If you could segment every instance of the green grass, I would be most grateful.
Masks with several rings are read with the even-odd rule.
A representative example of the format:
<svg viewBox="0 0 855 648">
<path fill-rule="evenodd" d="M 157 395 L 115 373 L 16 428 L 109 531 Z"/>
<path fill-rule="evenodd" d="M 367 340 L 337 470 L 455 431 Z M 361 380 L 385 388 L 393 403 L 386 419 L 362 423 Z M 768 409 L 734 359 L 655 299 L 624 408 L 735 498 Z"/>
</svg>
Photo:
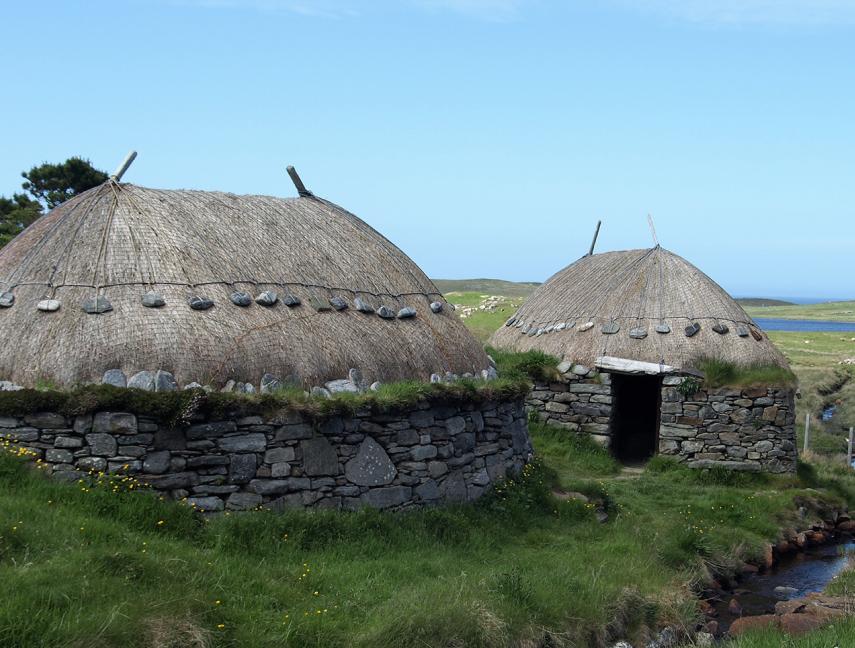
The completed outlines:
<svg viewBox="0 0 855 648">
<path fill-rule="evenodd" d="M 744 308 L 750 317 L 839 321 L 855 322 L 855 301 L 842 301 L 838 302 L 828 302 L 816 304 L 800 305 L 766 306 L 750 306 Z"/>
<path fill-rule="evenodd" d="M 693 365 L 704 373 L 704 385 L 711 387 L 721 387 L 725 386 L 740 387 L 747 387 L 759 385 L 768 386 L 793 386 L 797 381 L 795 374 L 790 370 L 772 365 L 762 365 L 747 367 L 741 367 L 728 362 L 712 358 L 702 358 L 694 361 Z"/>
<path fill-rule="evenodd" d="M 557 366 L 560 362 L 557 358 L 536 350 L 524 352 L 513 352 L 487 347 L 486 351 L 494 359 L 500 376 L 512 380 L 525 380 L 548 381 L 558 377 Z"/>
<path fill-rule="evenodd" d="M 832 394 L 824 393 L 829 385 L 834 382 L 835 374 L 842 371 L 855 375 L 855 366 L 840 364 L 844 359 L 855 358 L 855 338 L 852 334 L 772 331 L 768 336 L 784 353 L 798 378 L 801 398 L 797 400 L 797 426 L 800 442 L 803 438 L 805 413 L 810 413 L 812 417 L 811 432 L 811 448 L 819 453 L 840 455 L 846 451 L 848 433 L 846 429 L 850 426 L 855 426 L 855 380 L 851 380 Z M 819 418 L 822 408 L 830 402 L 838 403 L 838 412 L 831 423 L 822 423 Z"/>
<path fill-rule="evenodd" d="M 531 433 L 541 461 L 478 504 L 400 514 L 312 512 L 234 514 L 202 521 L 184 506 L 120 488 L 57 484 L 8 455 L 0 458 L 0 645 L 11 648 L 41 646 L 95 647 L 236 646 L 512 646 L 528 640 L 554 646 L 599 646 L 623 637 L 639 642 L 658 624 L 692 625 L 698 612 L 688 589 L 712 568 L 727 569 L 752 556 L 783 527 L 797 521 L 797 504 L 818 509 L 853 492 L 853 477 L 821 464 L 797 478 L 693 471 L 660 458 L 640 477 L 626 478 L 605 450 L 587 439 L 534 422 Z M 580 491 L 604 504 L 611 519 L 604 525 L 596 521 L 590 504 L 553 498 L 551 490 Z"/>
<path fill-rule="evenodd" d="M 330 398 L 309 396 L 300 388 L 287 388 L 268 394 L 207 393 L 199 389 L 155 393 L 134 389 L 119 388 L 108 385 L 89 385 L 66 391 L 29 389 L 0 393 L 0 415 L 21 416 L 31 413 L 48 411 L 70 416 L 83 415 L 98 411 L 121 411 L 141 414 L 177 425 L 186 424 L 196 413 L 211 419 L 259 414 L 271 416 L 284 410 L 301 412 L 310 417 L 322 418 L 367 409 L 378 412 L 388 412 L 409 408 L 419 401 L 474 402 L 523 398 L 530 387 L 526 378 L 510 375 L 488 382 L 478 379 L 462 380 L 451 383 L 428 383 L 417 381 L 404 381 L 382 385 L 378 390 L 357 394 L 345 393 L 335 394 Z"/>
<path fill-rule="evenodd" d="M 509 296 L 503 296 L 493 310 L 475 310 L 463 320 L 468 329 L 482 342 L 486 342 L 495 331 L 507 321 L 518 309 L 524 300 L 524 298 Z M 500 295 L 504 293 L 486 292 L 450 292 L 445 295 L 449 301 L 457 306 L 476 308 L 483 303 L 486 297 L 494 295 Z M 463 309 L 458 309 L 458 314 L 463 315 Z"/>
</svg>

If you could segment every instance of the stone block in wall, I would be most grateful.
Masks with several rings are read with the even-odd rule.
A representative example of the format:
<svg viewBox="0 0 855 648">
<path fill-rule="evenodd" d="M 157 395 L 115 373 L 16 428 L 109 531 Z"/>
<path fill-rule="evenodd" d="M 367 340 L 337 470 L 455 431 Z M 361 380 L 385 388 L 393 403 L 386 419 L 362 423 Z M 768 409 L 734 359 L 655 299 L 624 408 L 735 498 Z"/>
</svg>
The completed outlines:
<svg viewBox="0 0 855 648">
<path fill-rule="evenodd" d="M 425 501 L 431 501 L 438 500 L 440 497 L 439 487 L 434 479 L 429 479 L 415 488 L 414 491 L 419 498 Z"/>
<path fill-rule="evenodd" d="M 266 450 L 267 440 L 264 434 L 258 433 L 252 433 L 244 435 L 236 436 L 231 436 L 220 438 L 217 442 L 221 450 L 231 453 L 263 452 Z"/>
<path fill-rule="evenodd" d="M 171 461 L 171 453 L 167 450 L 148 452 L 143 461 L 143 471 L 152 474 L 161 474 L 165 473 L 170 469 Z"/>
<path fill-rule="evenodd" d="M 199 475 L 194 472 L 186 471 L 188 472 L 172 473 L 161 475 L 146 476 L 142 479 L 158 490 L 165 490 L 188 489 L 199 483 Z"/>
<path fill-rule="evenodd" d="M 397 470 L 385 450 L 372 438 L 366 437 L 361 444 L 357 453 L 345 466 L 345 475 L 350 482 L 362 486 L 377 486 L 389 484 L 393 481 L 397 474 Z"/>
<path fill-rule="evenodd" d="M 307 475 L 312 476 L 335 475 L 339 474 L 339 466 L 337 454 L 335 450 L 328 440 L 324 437 L 317 437 L 301 441 L 300 447 L 302 451 L 303 463 L 303 469 Z"/>
<path fill-rule="evenodd" d="M 24 418 L 26 425 L 42 430 L 49 429 L 61 429 L 69 427 L 64 416 L 55 413 L 45 412 L 27 415 Z"/>
<path fill-rule="evenodd" d="M 234 484 L 247 484 L 255 477 L 257 466 L 257 456 L 253 453 L 235 454 L 231 455 L 229 469 L 229 481 Z"/>
<path fill-rule="evenodd" d="M 222 499 L 218 497 L 192 497 L 187 499 L 187 503 L 198 511 L 207 512 L 213 512 L 222 511 L 224 508 L 224 503 Z"/>
<path fill-rule="evenodd" d="M 275 441 L 284 441 L 310 439 L 313 434 L 313 430 L 310 425 L 303 423 L 294 424 L 284 425 L 277 430 L 275 436 Z"/>
<path fill-rule="evenodd" d="M 237 432 L 237 424 L 233 421 L 221 421 L 198 424 L 190 426 L 185 433 L 188 440 L 194 440 L 209 439 L 222 436 L 226 434 Z"/>
<path fill-rule="evenodd" d="M 660 439 L 659 444 L 659 452 L 662 454 L 671 454 L 676 453 L 679 449 L 679 445 L 677 441 L 670 439 Z"/>
<path fill-rule="evenodd" d="M 126 435 L 124 434 L 136 434 L 138 431 L 137 422 L 137 418 L 134 414 L 126 413 L 100 412 L 95 414 L 92 425 L 92 431 L 95 433 Z"/>
<path fill-rule="evenodd" d="M 592 384 L 582 383 L 574 383 L 569 386 L 569 392 L 576 394 L 588 394 L 611 395 L 611 386 L 609 385 Z"/>
<path fill-rule="evenodd" d="M 445 426 L 449 434 L 453 436 L 462 433 L 466 430 L 466 422 L 464 418 L 460 416 L 454 416 L 447 419 L 445 423 Z M 501 425 L 501 419 L 495 419 L 495 425 Z"/>
<path fill-rule="evenodd" d="M 116 455 L 118 446 L 116 440 L 112 435 L 104 433 L 91 433 L 84 436 L 90 449 L 91 455 L 99 456 L 112 457 Z"/>
<path fill-rule="evenodd" d="M 69 450 L 53 448 L 45 451 L 45 461 L 52 463 L 71 463 L 73 460 L 73 454 Z"/>
<path fill-rule="evenodd" d="M 373 488 L 361 495 L 361 500 L 364 504 L 373 508 L 384 509 L 402 505 L 409 501 L 412 496 L 412 488 L 408 486 L 390 486 L 379 488 Z"/>
<path fill-rule="evenodd" d="M 264 462 L 267 463 L 272 464 L 284 462 L 290 462 L 295 460 L 295 451 L 293 447 L 280 447 L 267 450 L 264 456 Z"/>
<path fill-rule="evenodd" d="M 20 442 L 38 442 L 40 434 L 38 430 L 34 428 L 22 427 L 21 428 L 0 430 L 0 438 Z"/>
<path fill-rule="evenodd" d="M 544 408 L 546 412 L 559 413 L 565 413 L 570 410 L 570 406 L 566 404 L 559 402 L 555 401 L 547 402 Z"/>
<path fill-rule="evenodd" d="M 467 490 L 464 476 L 462 471 L 456 471 L 451 473 L 444 479 L 440 485 L 440 492 L 443 499 L 450 502 L 464 502 L 467 498 Z"/>
<path fill-rule="evenodd" d="M 240 511 L 253 509 L 261 505 L 264 499 L 259 495 L 253 493 L 241 492 L 235 492 L 230 495 L 226 501 L 225 506 L 228 510 Z"/>
<path fill-rule="evenodd" d="M 770 422 L 774 422 L 778 416 L 779 410 L 777 406 L 773 405 L 763 409 L 762 416 L 762 420 Z"/>
<path fill-rule="evenodd" d="M 80 437 L 68 436 L 57 436 L 54 440 L 54 445 L 56 448 L 75 449 L 83 446 L 83 441 Z"/>
</svg>

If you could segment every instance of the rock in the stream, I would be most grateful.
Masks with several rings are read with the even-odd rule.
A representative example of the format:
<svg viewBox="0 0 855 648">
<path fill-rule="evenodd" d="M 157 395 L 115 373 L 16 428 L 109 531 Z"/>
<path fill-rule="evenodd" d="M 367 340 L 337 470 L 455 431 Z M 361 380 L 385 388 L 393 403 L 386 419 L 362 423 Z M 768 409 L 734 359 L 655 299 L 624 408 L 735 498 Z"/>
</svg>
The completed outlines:
<svg viewBox="0 0 855 648">
<path fill-rule="evenodd" d="M 728 605 L 728 612 L 736 616 L 740 616 L 742 613 L 742 608 L 739 602 L 736 598 L 732 598 Z"/>
</svg>

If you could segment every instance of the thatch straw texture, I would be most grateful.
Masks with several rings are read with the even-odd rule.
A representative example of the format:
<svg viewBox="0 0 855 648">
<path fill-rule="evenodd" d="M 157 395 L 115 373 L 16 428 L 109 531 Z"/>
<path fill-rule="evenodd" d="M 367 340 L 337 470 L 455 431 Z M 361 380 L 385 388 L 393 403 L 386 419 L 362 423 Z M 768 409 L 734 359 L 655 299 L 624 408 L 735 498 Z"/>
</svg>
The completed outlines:
<svg viewBox="0 0 855 648">
<path fill-rule="evenodd" d="M 537 349 L 570 361 L 591 365 L 597 357 L 609 356 L 670 365 L 681 368 L 689 366 L 700 357 L 711 357 L 741 365 L 787 365 L 785 358 L 745 312 L 719 285 L 683 258 L 657 246 L 651 249 L 611 252 L 586 256 L 560 271 L 539 287 L 520 309 L 511 323 L 493 334 L 490 344 L 500 348 L 519 350 Z M 686 328 L 700 328 L 689 337 Z"/>
<path fill-rule="evenodd" d="M 122 368 L 128 376 L 136 371 L 162 369 L 173 373 L 180 384 L 193 381 L 217 385 L 229 379 L 257 384 L 265 372 L 309 386 L 347 376 L 349 368 L 358 368 L 367 380 L 427 379 L 432 372 L 477 373 L 489 366 L 485 353 L 422 271 L 400 250 L 360 219 L 332 203 L 313 197 L 287 199 L 197 191 L 165 191 L 110 181 L 65 203 L 37 221 L 0 252 L 0 291 L 14 294 L 14 305 L 0 310 L 0 378 L 29 386 L 41 379 L 64 385 L 99 381 L 105 369 Z M 354 298 L 360 297 L 375 309 L 384 304 L 394 313 L 411 306 L 418 313 L 411 319 L 389 319 L 356 311 Z M 229 297 L 238 290 L 254 297 L 267 290 L 277 291 L 280 299 L 273 307 L 236 305 Z M 113 309 L 100 315 L 84 312 L 83 303 L 103 295 Z M 346 310 L 316 310 L 315 306 L 340 296 L 350 305 Z M 147 309 L 140 300 L 149 290 L 162 295 L 166 305 Z M 207 310 L 192 310 L 187 302 L 194 296 L 210 298 L 215 305 Z M 36 304 L 51 298 L 62 304 L 57 312 L 40 311 Z M 290 293 L 300 298 L 301 306 L 287 307 L 281 299 Z M 433 300 L 445 304 L 440 313 L 430 311 Z"/>
</svg>

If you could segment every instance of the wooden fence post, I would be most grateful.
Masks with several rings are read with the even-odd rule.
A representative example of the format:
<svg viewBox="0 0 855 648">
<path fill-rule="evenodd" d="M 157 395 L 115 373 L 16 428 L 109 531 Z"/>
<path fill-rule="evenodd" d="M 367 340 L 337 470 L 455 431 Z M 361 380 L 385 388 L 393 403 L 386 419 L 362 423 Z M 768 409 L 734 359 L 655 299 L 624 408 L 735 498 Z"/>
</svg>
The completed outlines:
<svg viewBox="0 0 855 648">
<path fill-rule="evenodd" d="M 851 468 L 852 466 L 853 441 L 853 431 L 855 428 L 851 427 L 849 429 L 848 447 L 847 462 L 848 467 Z"/>
<path fill-rule="evenodd" d="M 807 452 L 809 448 L 810 442 L 810 413 L 808 412 L 805 417 L 805 421 L 804 442 L 803 452 Z"/>
</svg>

